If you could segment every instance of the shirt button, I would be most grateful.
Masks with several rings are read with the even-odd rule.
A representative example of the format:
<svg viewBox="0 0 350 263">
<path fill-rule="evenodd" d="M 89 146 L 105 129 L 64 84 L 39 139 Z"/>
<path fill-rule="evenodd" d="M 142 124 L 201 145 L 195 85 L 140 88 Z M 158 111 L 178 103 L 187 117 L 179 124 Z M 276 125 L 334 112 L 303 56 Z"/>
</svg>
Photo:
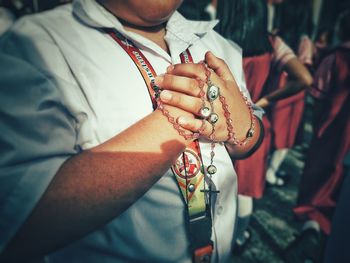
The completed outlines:
<svg viewBox="0 0 350 263">
<path fill-rule="evenodd" d="M 217 207 L 217 214 L 220 215 L 221 214 L 223 210 L 223 205 L 222 207 L 221 205 Z"/>
</svg>

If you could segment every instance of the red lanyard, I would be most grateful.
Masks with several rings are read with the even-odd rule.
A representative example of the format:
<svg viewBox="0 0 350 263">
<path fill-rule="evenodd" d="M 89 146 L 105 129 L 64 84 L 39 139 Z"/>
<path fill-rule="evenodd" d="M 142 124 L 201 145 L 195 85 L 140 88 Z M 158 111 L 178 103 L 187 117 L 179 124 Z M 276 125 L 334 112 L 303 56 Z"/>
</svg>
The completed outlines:
<svg viewBox="0 0 350 263">
<path fill-rule="evenodd" d="M 210 210 L 207 205 L 205 195 L 203 190 L 205 186 L 204 179 L 204 171 L 199 142 L 198 139 L 191 142 L 172 167 L 172 170 L 175 175 L 188 208 L 190 235 L 192 236 L 193 246 L 194 262 L 200 262 L 211 257 L 213 245 L 210 239 L 211 235 L 211 221 Z M 148 89 L 154 111 L 157 107 L 157 99 L 159 95 L 160 89 L 153 83 L 156 76 L 156 73 L 151 64 L 139 49 L 130 40 L 126 39 L 123 35 L 116 31 L 106 31 L 125 51 L 134 62 L 142 76 Z M 182 63 L 193 63 L 193 59 L 188 49 L 180 54 L 180 59 Z"/>
</svg>

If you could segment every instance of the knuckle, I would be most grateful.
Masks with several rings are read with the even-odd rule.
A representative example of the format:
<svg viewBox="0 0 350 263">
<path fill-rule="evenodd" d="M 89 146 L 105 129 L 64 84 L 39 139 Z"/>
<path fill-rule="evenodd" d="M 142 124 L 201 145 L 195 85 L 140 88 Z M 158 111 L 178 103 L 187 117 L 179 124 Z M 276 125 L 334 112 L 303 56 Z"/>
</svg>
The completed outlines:
<svg viewBox="0 0 350 263">
<path fill-rule="evenodd" d="M 180 105 L 182 103 L 182 99 L 181 95 L 177 94 L 178 93 L 173 93 L 172 100 L 171 99 L 172 104 Z"/>
<path fill-rule="evenodd" d="M 206 65 L 205 67 L 204 63 L 200 63 L 196 65 L 196 71 L 195 71 L 197 78 L 199 78 L 201 80 L 206 79 Z"/>
<path fill-rule="evenodd" d="M 191 79 L 189 85 L 189 87 L 191 91 L 194 94 L 192 95 L 199 96 L 200 91 L 198 89 L 198 81 L 194 79 Z"/>
<path fill-rule="evenodd" d="M 213 131 L 212 125 L 208 122 L 205 123 L 205 128 L 203 133 L 207 136 L 209 137 L 212 133 Z"/>
<path fill-rule="evenodd" d="M 164 82 L 166 85 L 166 86 L 170 87 L 168 86 L 173 86 L 174 82 L 174 80 L 173 76 L 169 74 L 165 74 L 164 77 Z"/>
<path fill-rule="evenodd" d="M 225 64 L 226 64 L 224 60 L 221 58 L 217 58 L 220 63 Z"/>
<path fill-rule="evenodd" d="M 216 58 L 216 63 L 220 65 L 224 65 L 225 64 L 226 65 L 225 61 L 221 58 L 217 57 Z"/>
<path fill-rule="evenodd" d="M 217 128 L 217 131 L 221 133 L 226 133 L 227 131 L 227 127 L 226 123 L 220 123 Z"/>
<path fill-rule="evenodd" d="M 196 130 L 200 130 L 202 127 L 203 126 L 203 121 L 205 120 L 197 120 L 196 123 Z M 204 128 L 202 132 L 202 134 L 205 130 L 205 126 Z M 204 124 L 205 125 L 205 122 Z"/>
<path fill-rule="evenodd" d="M 180 64 L 174 64 L 173 63 L 172 68 L 173 71 L 178 69 L 179 65 L 182 65 Z"/>
<path fill-rule="evenodd" d="M 195 109 L 196 112 L 199 112 L 202 107 L 202 101 L 199 99 L 195 99 L 194 105 L 193 105 Z"/>
</svg>

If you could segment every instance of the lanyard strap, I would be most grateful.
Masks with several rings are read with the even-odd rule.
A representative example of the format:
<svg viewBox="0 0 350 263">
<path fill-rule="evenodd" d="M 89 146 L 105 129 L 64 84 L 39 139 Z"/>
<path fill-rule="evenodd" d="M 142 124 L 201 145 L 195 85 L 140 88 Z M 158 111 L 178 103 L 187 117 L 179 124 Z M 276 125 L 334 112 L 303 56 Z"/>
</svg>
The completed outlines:
<svg viewBox="0 0 350 263">
<path fill-rule="evenodd" d="M 205 262 L 210 259 L 213 248 L 213 244 L 211 240 L 211 229 L 212 225 L 210 209 L 207 203 L 205 193 L 204 168 L 198 138 L 188 145 L 184 152 L 178 157 L 175 163 L 171 168 L 177 180 L 178 184 L 187 206 L 189 221 L 189 231 L 192 242 L 194 262 Z M 160 90 L 154 83 L 156 73 L 151 64 L 139 49 L 132 42 L 116 31 L 106 30 L 107 33 L 121 46 L 134 62 L 142 76 L 148 89 L 154 111 L 157 107 L 157 101 Z M 181 63 L 193 63 L 193 59 L 188 49 L 180 54 Z"/>
</svg>

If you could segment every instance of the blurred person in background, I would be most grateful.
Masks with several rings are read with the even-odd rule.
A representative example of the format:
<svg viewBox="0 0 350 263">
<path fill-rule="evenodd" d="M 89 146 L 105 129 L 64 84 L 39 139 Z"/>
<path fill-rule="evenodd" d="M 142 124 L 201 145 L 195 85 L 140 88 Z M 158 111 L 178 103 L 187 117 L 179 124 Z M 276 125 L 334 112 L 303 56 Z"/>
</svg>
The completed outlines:
<svg viewBox="0 0 350 263">
<path fill-rule="evenodd" d="M 275 34 L 278 32 L 278 24 L 279 16 L 278 18 L 279 12 L 278 13 L 279 5 L 284 2 L 284 0 L 265 0 L 267 1 L 268 13 L 268 21 L 267 26 L 268 32 Z"/>
<path fill-rule="evenodd" d="M 324 259 L 324 263 L 337 263 L 350 262 L 349 243 L 350 245 L 350 208 L 349 210 L 350 202 L 350 152 L 348 152 L 344 160 L 344 179 L 341 188 L 339 196 L 332 221 L 332 230 L 327 242 Z"/>
<path fill-rule="evenodd" d="M 331 222 L 337 202 L 343 180 L 344 170 L 343 165 L 344 159 L 350 148 L 350 77 L 350 11 L 346 10 L 339 18 L 337 26 L 337 35 L 340 41 L 338 45 L 320 64 L 315 74 L 314 85 L 310 92 L 315 99 L 314 114 L 314 134 L 308 151 L 304 168 L 299 187 L 297 203 L 294 209 L 295 215 L 304 222 L 300 235 L 288 246 L 285 256 L 287 262 L 294 263 L 309 261 L 314 262 L 321 262 L 325 239 L 331 232 Z"/>
<path fill-rule="evenodd" d="M 248 229 L 249 222 L 253 211 L 253 198 L 261 198 L 263 195 L 268 156 L 271 149 L 271 137 L 269 112 L 277 101 L 288 97 L 302 91 L 312 83 L 312 79 L 308 71 L 299 61 L 294 53 L 283 41 L 279 36 L 268 34 L 267 27 L 267 6 L 265 0 L 223 0 L 218 2 L 218 10 L 217 17 L 220 21 L 216 30 L 225 37 L 239 44 L 243 51 L 243 65 L 248 89 L 254 102 L 268 113 L 263 119 L 265 136 L 261 146 L 252 156 L 244 160 L 233 160 L 237 171 L 238 177 L 239 206 L 238 211 L 238 225 L 235 246 L 236 253 L 241 253 L 246 243 L 250 236 Z M 289 74 L 289 80 L 283 88 L 270 92 L 268 88 L 270 78 L 273 77 L 276 71 L 280 72 L 285 71 Z M 281 128 L 280 133 L 289 132 Z"/>
<path fill-rule="evenodd" d="M 184 0 L 180 6 L 178 10 L 182 15 L 188 19 L 193 20 L 202 20 L 206 21 L 210 20 L 214 20 L 216 16 L 216 10 L 217 0 Z"/>
<path fill-rule="evenodd" d="M 284 185 L 290 174 L 280 169 L 282 163 L 287 155 L 289 150 L 297 144 L 302 144 L 302 134 L 297 134 L 301 126 L 302 128 L 302 123 L 305 106 L 305 92 L 303 91 L 286 99 L 278 101 L 271 110 L 272 139 L 272 151 L 271 156 L 266 174 L 267 183 L 271 185 Z M 300 62 L 310 70 L 312 69 L 314 46 L 310 38 L 312 32 L 311 9 L 311 1 L 297 0 L 287 0 L 279 5 L 279 17 L 277 33 L 292 49 L 297 55 Z M 287 71 L 281 74 L 278 71 L 270 85 L 272 90 L 283 89 L 289 77 Z M 274 182 L 280 182 L 277 184 Z M 286 132 L 281 132 L 283 130 Z"/>
<path fill-rule="evenodd" d="M 313 69 L 316 70 L 326 55 L 330 52 L 331 48 L 334 30 L 334 26 L 332 27 L 319 29 L 319 30 L 315 37 L 314 44 L 313 66 Z"/>
<path fill-rule="evenodd" d="M 312 14 L 312 0 L 284 0 L 279 7 L 278 34 L 278 35 L 284 39 L 287 44 L 291 47 L 294 52 L 298 51 L 302 37 L 306 36 L 310 37 L 312 33 L 313 29 Z"/>
</svg>

